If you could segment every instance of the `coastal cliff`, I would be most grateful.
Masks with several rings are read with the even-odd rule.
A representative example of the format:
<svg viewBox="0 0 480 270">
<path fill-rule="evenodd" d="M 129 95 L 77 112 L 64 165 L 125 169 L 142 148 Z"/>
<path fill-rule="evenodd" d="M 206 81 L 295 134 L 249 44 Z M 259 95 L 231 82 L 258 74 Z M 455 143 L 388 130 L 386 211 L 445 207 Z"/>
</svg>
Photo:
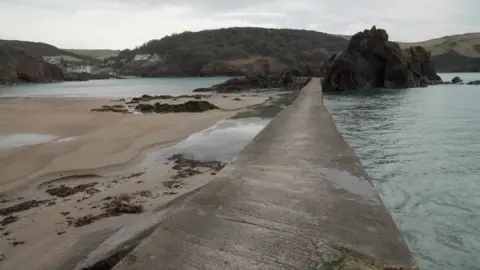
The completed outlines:
<svg viewBox="0 0 480 270">
<path fill-rule="evenodd" d="M 6 45 L 0 45 L 0 84 L 21 83 L 43 83 L 63 81 L 64 79 L 64 75 L 61 69 L 57 66 L 48 63 L 33 56 L 22 50 Z"/>
<path fill-rule="evenodd" d="M 430 53 L 426 51 L 423 47 L 417 46 L 402 50 L 397 43 L 389 41 L 389 37 L 387 33 L 384 29 L 378 29 L 374 26 L 369 30 L 365 30 L 356 34 L 351 38 L 347 48 L 343 51 L 332 55 L 325 63 L 323 68 L 324 76 L 324 80 L 322 85 L 325 92 L 334 91 L 341 91 L 365 88 L 399 88 L 422 87 L 440 82 L 441 78 L 436 73 L 435 66 L 432 61 Z"/>
</svg>

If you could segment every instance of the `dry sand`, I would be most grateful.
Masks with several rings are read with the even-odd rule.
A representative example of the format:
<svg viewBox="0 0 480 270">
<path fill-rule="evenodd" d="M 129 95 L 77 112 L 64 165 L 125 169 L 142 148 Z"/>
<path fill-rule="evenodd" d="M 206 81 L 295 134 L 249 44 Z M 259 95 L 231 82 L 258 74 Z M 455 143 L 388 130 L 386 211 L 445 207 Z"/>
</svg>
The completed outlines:
<svg viewBox="0 0 480 270">
<path fill-rule="evenodd" d="M 78 248 L 74 246 L 86 236 L 105 231 L 107 235 L 125 224 L 138 221 L 171 200 L 207 183 L 218 170 L 207 167 L 195 167 L 196 175 L 174 179 L 179 171 L 171 168 L 176 164 L 172 161 L 162 166 L 145 170 L 134 166 L 141 160 L 144 153 L 153 147 L 170 145 L 213 125 L 220 120 L 228 118 L 247 107 L 265 102 L 273 94 L 261 94 L 257 96 L 242 96 L 240 101 L 233 101 L 234 94 L 209 97 L 208 101 L 223 109 L 198 113 L 189 113 L 138 115 L 107 112 L 90 112 L 92 108 L 123 103 L 102 99 L 14 99 L 0 102 L 0 143 L 13 134 L 33 133 L 56 136 L 41 144 L 11 148 L 0 148 L 0 211 L 5 211 L 0 216 L 0 222 L 6 223 L 0 229 L 0 269 L 51 269 L 52 262 L 78 254 Z M 105 213 L 105 204 L 120 194 L 128 194 L 131 198 L 130 204 L 144 207 L 144 213 L 104 218 L 85 226 L 76 227 L 71 223 L 80 217 Z M 48 194 L 46 190 L 64 185 L 71 186 L 97 183 L 92 187 L 66 197 L 58 197 Z M 32 209 L 15 212 L 4 209 L 28 201 Z M 161 102 L 180 103 L 189 99 L 180 99 L 175 101 L 162 100 Z"/>
</svg>

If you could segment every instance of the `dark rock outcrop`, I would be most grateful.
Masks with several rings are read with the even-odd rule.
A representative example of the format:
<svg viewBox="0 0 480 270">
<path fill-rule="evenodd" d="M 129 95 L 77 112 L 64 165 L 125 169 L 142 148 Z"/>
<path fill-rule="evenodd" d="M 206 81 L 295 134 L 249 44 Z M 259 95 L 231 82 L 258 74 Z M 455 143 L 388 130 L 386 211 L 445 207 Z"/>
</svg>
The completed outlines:
<svg viewBox="0 0 480 270">
<path fill-rule="evenodd" d="M 301 88 L 303 84 L 303 80 L 297 80 L 297 77 L 293 74 L 297 74 L 298 71 L 294 70 L 280 73 L 274 73 L 269 75 L 265 75 L 257 73 L 253 73 L 246 76 L 241 77 L 237 77 L 230 79 L 223 83 L 215 85 L 209 88 L 199 88 L 192 91 L 194 92 L 216 92 L 220 93 L 237 92 L 248 90 L 257 89 L 277 88 L 288 89 L 297 89 Z"/>
<path fill-rule="evenodd" d="M 93 112 L 109 112 L 124 113 L 128 113 L 128 109 L 125 106 L 121 105 L 115 105 L 111 106 L 109 105 L 105 105 L 100 108 L 96 108 L 91 110 Z"/>
<path fill-rule="evenodd" d="M 458 84 L 463 82 L 461 78 L 457 76 L 455 77 L 451 80 L 452 85 L 453 84 Z"/>
<path fill-rule="evenodd" d="M 0 83 L 43 83 L 63 81 L 64 79 L 64 75 L 61 69 L 57 66 L 48 63 L 40 59 L 34 57 L 22 50 L 11 47 L 3 44 L 0 48 Z"/>
<path fill-rule="evenodd" d="M 153 100 L 165 100 L 169 99 L 176 100 L 179 98 L 190 98 L 197 99 L 208 98 L 211 96 L 209 95 L 202 95 L 198 94 L 194 95 L 182 95 L 178 96 L 164 95 L 156 95 L 152 96 L 147 94 L 141 95 L 143 96 L 133 98 L 129 101 L 125 103 L 128 104 L 137 104 L 143 101 L 143 102 L 147 102 Z"/>
<path fill-rule="evenodd" d="M 395 43 L 390 41 L 387 32 L 382 29 L 378 29 L 374 26 L 372 29 L 357 33 L 352 37 L 346 50 L 332 55 L 326 62 L 323 67 L 325 76 L 322 84 L 324 92 L 368 88 L 399 88 L 422 87 L 439 82 L 441 79 L 436 73 L 435 68 L 429 53 L 422 47 L 414 47 L 403 50 Z"/>
<path fill-rule="evenodd" d="M 470 85 L 480 85 L 480 80 L 473 80 L 475 81 L 471 81 L 466 84 Z"/>
<path fill-rule="evenodd" d="M 136 110 L 143 113 L 151 113 L 155 112 L 155 106 L 151 104 L 140 104 L 136 106 L 135 109 Z"/>
<path fill-rule="evenodd" d="M 172 104 L 156 102 L 154 105 L 150 104 L 141 104 L 137 105 L 135 109 L 143 113 L 169 113 L 192 112 L 197 113 L 211 110 L 218 109 L 218 107 L 211 103 L 207 101 L 199 100 L 192 100 L 186 102 L 182 104 Z"/>
</svg>

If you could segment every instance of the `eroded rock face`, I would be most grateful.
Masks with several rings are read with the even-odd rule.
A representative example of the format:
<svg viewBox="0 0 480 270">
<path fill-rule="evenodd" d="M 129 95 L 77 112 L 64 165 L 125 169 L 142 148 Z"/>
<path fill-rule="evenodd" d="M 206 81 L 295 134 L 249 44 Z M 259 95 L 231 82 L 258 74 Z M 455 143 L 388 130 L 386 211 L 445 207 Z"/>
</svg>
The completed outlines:
<svg viewBox="0 0 480 270">
<path fill-rule="evenodd" d="M 390 41 L 387 32 L 382 29 L 378 29 L 374 26 L 369 30 L 365 30 L 356 34 L 352 37 L 346 50 L 332 55 L 323 65 L 324 80 L 322 84 L 324 92 L 339 91 L 366 88 L 399 88 L 422 87 L 440 82 L 441 78 L 436 73 L 435 68 L 429 53 L 422 47 L 414 47 L 403 50 L 395 43 Z"/>
</svg>

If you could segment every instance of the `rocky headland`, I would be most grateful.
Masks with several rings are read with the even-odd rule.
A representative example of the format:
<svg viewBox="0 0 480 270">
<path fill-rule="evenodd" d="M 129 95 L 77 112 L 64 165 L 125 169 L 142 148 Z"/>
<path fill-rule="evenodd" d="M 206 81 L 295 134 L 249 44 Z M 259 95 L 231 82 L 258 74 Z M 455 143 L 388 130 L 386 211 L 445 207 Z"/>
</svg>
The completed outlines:
<svg viewBox="0 0 480 270">
<path fill-rule="evenodd" d="M 441 82 L 441 78 L 437 75 L 434 64 L 429 53 L 422 47 L 417 46 L 402 50 L 397 43 L 389 41 L 389 37 L 387 33 L 384 29 L 378 29 L 374 26 L 369 30 L 357 33 L 351 38 L 346 50 L 333 54 L 324 64 L 324 79 L 322 85 L 325 92 L 341 91 L 366 88 L 390 88 L 394 89 L 399 88 L 424 87 L 430 84 L 435 84 Z"/>
<path fill-rule="evenodd" d="M 50 64 L 29 54 L 24 50 L 15 48 L 7 45 L 0 45 L 0 84 L 32 83 L 45 83 L 63 81 L 64 79 L 64 75 L 62 71 L 58 66 Z"/>
</svg>

